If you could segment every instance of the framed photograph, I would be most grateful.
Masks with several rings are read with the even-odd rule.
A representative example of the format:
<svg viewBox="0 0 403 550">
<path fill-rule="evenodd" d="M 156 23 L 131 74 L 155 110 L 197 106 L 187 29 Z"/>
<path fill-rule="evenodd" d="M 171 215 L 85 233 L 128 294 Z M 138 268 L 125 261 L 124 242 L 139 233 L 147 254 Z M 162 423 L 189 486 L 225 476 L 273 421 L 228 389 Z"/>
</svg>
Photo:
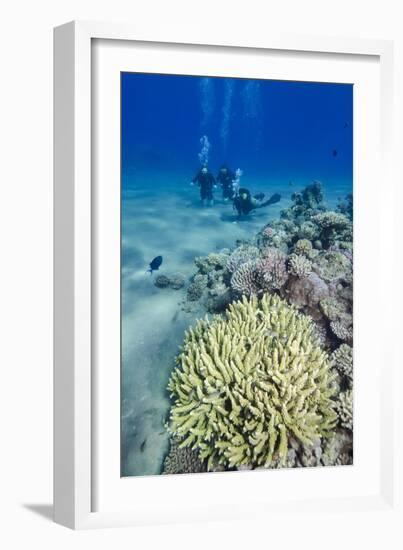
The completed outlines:
<svg viewBox="0 0 403 550">
<path fill-rule="evenodd" d="M 94 23 L 70 23 L 55 29 L 55 521 L 74 528 L 259 517 L 286 508 L 291 515 L 307 505 L 313 515 L 324 510 L 395 511 L 393 395 L 394 348 L 390 344 L 390 327 L 379 319 L 394 315 L 387 291 L 394 283 L 394 273 L 382 259 L 393 255 L 392 203 L 392 46 L 389 42 L 286 36 L 238 38 L 188 37 L 185 33 L 156 37 L 125 26 Z"/>
</svg>

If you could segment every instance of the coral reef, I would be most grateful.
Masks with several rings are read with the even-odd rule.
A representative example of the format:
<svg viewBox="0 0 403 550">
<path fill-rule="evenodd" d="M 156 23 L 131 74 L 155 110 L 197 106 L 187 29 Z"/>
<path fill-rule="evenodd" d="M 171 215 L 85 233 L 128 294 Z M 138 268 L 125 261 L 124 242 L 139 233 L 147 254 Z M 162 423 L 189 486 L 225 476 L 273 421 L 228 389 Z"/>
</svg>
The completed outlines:
<svg viewBox="0 0 403 550">
<path fill-rule="evenodd" d="M 330 323 L 330 327 L 333 333 L 339 340 L 347 342 L 347 343 L 351 343 L 353 338 L 353 334 L 352 327 L 348 327 L 339 321 L 333 321 Z"/>
<path fill-rule="evenodd" d="M 311 274 L 312 270 L 312 262 L 303 255 L 299 255 L 294 253 L 289 256 L 288 261 L 288 272 L 293 275 L 300 278 L 306 278 Z"/>
<path fill-rule="evenodd" d="M 342 344 L 332 353 L 331 358 L 332 363 L 335 367 L 339 373 L 347 378 L 350 385 L 352 384 L 353 376 L 353 350 L 348 344 Z"/>
<path fill-rule="evenodd" d="M 304 221 L 300 226 L 298 230 L 298 235 L 300 239 L 303 239 L 311 241 L 317 241 L 320 233 L 317 226 L 313 223 L 310 221 Z"/>
<path fill-rule="evenodd" d="M 353 232 L 351 220 L 341 213 L 332 211 L 327 211 L 318 214 L 312 217 L 312 221 L 320 227 L 320 231 L 319 238 L 325 248 L 326 248 L 333 244 L 338 242 L 343 243 L 352 242 L 352 232 Z"/>
<path fill-rule="evenodd" d="M 184 303 L 201 317 L 206 313 L 219 314 L 210 321 L 202 321 L 187 333 L 170 385 L 174 400 L 169 430 L 181 441 L 182 448 L 200 454 L 203 464 L 209 462 L 209 469 L 322 466 L 352 463 L 353 335 L 353 256 L 352 199 L 348 197 L 333 211 L 326 208 L 321 185 L 315 182 L 299 192 L 293 194 L 291 206 L 282 210 L 279 219 L 270 220 L 255 237 L 247 241 L 237 241 L 234 250 L 226 249 L 195 259 L 196 272 L 190 281 Z M 283 417 L 284 410 L 278 405 L 283 402 L 295 413 L 292 403 L 300 393 L 282 369 L 303 350 L 320 350 L 328 382 L 325 393 L 329 409 L 324 417 L 332 419 L 325 438 L 320 429 L 304 438 L 305 432 L 294 417 Z M 309 336 L 301 337 L 293 355 L 289 352 L 288 321 L 292 324 L 309 323 Z M 310 351 L 299 363 L 303 370 Z M 301 433 L 293 432 L 294 420 Z M 272 401 L 275 396 L 280 396 L 276 407 Z M 268 411 L 276 414 L 274 422 Z M 293 391 L 293 398 L 286 393 Z"/>
<path fill-rule="evenodd" d="M 323 450 L 321 461 L 324 466 L 341 465 L 351 465 L 353 462 L 353 444 L 351 431 L 347 431 L 339 428 L 334 435 L 334 436 L 324 441 Z"/>
<path fill-rule="evenodd" d="M 232 274 L 237 270 L 239 266 L 248 261 L 254 260 L 259 257 L 259 250 L 257 247 L 250 245 L 241 245 L 234 250 L 229 257 L 227 261 L 226 268 L 228 272 Z"/>
<path fill-rule="evenodd" d="M 286 283 L 288 276 L 286 265 L 286 256 L 278 249 L 271 247 L 267 247 L 262 250 L 262 258 L 256 262 L 256 279 L 258 285 L 262 291 L 270 291 L 281 288 Z"/>
<path fill-rule="evenodd" d="M 172 288 L 176 290 L 178 290 L 185 286 L 186 280 L 185 276 L 180 273 L 176 273 L 170 276 L 170 285 L 169 283 L 170 288 Z"/>
<path fill-rule="evenodd" d="M 243 294 L 249 296 L 255 294 L 259 291 L 259 287 L 258 283 L 256 279 L 256 261 L 248 261 L 241 264 L 234 273 L 231 278 L 231 287 L 234 292 L 241 295 Z"/>
<path fill-rule="evenodd" d="M 322 315 L 318 307 L 318 305 L 321 301 L 329 296 L 329 289 L 327 285 L 316 273 L 312 272 L 307 277 L 301 278 L 290 274 L 290 276 L 282 294 L 290 302 L 311 315 L 314 319 L 318 320 L 322 319 Z"/>
<path fill-rule="evenodd" d="M 173 273 L 175 274 L 167 275 L 163 274 L 157 275 L 154 281 L 154 285 L 160 288 L 171 288 L 175 290 L 178 290 L 185 286 L 186 280 L 185 276 L 180 273 Z"/>
<path fill-rule="evenodd" d="M 288 276 L 286 265 L 286 256 L 276 248 L 268 247 L 262 250 L 262 257 L 257 260 L 250 260 L 239 265 L 231 278 L 231 286 L 234 292 L 238 294 L 244 294 L 248 296 L 254 294 L 261 293 L 281 288 L 287 280 Z"/>
<path fill-rule="evenodd" d="M 308 257 L 312 254 L 313 247 L 311 241 L 305 238 L 302 238 L 297 241 L 294 246 L 294 253 L 300 255 L 304 255 Z"/>
<path fill-rule="evenodd" d="M 326 354 L 319 346 L 312 321 L 277 296 L 265 294 L 260 301 L 255 297 L 232 303 L 224 317 L 215 317 L 212 321 L 200 320 L 195 327 L 187 331 L 182 349 L 169 382 L 168 388 L 174 401 L 170 411 L 169 432 L 182 440 L 180 446 L 199 450 L 200 460 L 206 460 L 209 471 L 218 463 L 230 468 L 245 465 L 253 467 L 283 465 L 287 460 L 290 437 L 306 445 L 332 435 L 338 418 L 334 409 L 334 375 Z"/>
<path fill-rule="evenodd" d="M 344 392 L 339 392 L 336 404 L 336 409 L 339 419 L 341 426 L 350 430 L 354 429 L 353 428 L 353 393 L 352 389 L 349 389 Z"/>
<path fill-rule="evenodd" d="M 314 269 L 317 274 L 323 279 L 328 282 L 337 280 L 338 281 L 343 280 L 350 283 L 352 282 L 351 274 L 352 276 L 352 265 L 350 260 L 343 254 L 337 251 L 324 251 L 315 258 Z"/>
<path fill-rule="evenodd" d="M 165 457 L 162 474 L 169 474 L 198 473 L 207 471 L 206 463 L 200 460 L 198 452 L 189 448 L 181 448 L 179 439 L 171 438 L 169 454 Z"/>
<path fill-rule="evenodd" d="M 187 290 L 187 299 L 190 301 L 196 301 L 200 299 L 203 295 L 204 291 L 207 287 L 207 275 L 198 274 L 194 276 L 193 281 L 189 286 Z"/>
<path fill-rule="evenodd" d="M 228 255 L 225 253 L 219 252 L 221 253 L 212 253 L 207 256 L 197 257 L 195 259 L 195 263 L 198 269 L 201 274 L 207 274 L 212 271 L 217 270 L 222 270 L 226 268 L 227 263 L 228 259 Z"/>
</svg>

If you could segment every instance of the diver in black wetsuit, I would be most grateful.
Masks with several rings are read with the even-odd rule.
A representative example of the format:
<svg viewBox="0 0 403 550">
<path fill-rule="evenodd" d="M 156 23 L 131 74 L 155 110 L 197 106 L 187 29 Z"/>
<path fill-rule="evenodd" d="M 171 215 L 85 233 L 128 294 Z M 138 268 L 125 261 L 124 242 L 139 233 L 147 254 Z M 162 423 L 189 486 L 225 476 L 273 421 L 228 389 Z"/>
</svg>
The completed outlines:
<svg viewBox="0 0 403 550">
<path fill-rule="evenodd" d="M 273 204 L 280 201 L 282 195 L 276 194 L 272 195 L 268 200 L 263 202 L 264 194 L 262 193 L 252 196 L 249 190 L 245 188 L 240 188 L 238 194 L 234 197 L 233 202 L 233 208 L 238 211 L 238 216 L 247 215 L 254 210 L 260 208 Z"/>
<path fill-rule="evenodd" d="M 196 175 L 193 179 L 191 183 L 193 184 L 197 183 L 200 188 L 200 196 L 202 205 L 206 205 L 213 206 L 213 188 L 215 185 L 215 179 L 211 172 L 208 170 L 207 166 L 203 166 Z"/>
<path fill-rule="evenodd" d="M 235 173 L 230 170 L 226 165 L 222 165 L 216 178 L 216 181 L 221 185 L 222 189 L 222 196 L 225 201 L 230 200 L 228 199 L 233 199 L 234 195 L 234 191 L 233 182 L 235 179 Z"/>
</svg>

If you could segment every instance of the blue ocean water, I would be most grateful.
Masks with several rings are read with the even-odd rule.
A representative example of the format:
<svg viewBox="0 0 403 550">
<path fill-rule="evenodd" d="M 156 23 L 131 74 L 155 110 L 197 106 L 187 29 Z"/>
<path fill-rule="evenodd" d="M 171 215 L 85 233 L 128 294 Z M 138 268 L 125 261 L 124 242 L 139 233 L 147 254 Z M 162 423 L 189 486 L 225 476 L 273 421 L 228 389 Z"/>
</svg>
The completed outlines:
<svg viewBox="0 0 403 550">
<path fill-rule="evenodd" d="M 168 446 L 168 437 L 164 427 L 169 407 L 169 398 L 166 387 L 184 331 L 198 317 L 197 313 L 184 312 L 180 306 L 186 290 L 159 289 L 154 284 L 154 276 L 146 272 L 149 263 L 157 254 L 164 257 L 159 273 L 180 273 L 189 278 L 194 270 L 194 257 L 235 245 L 236 239 L 249 239 L 269 220 L 279 216 L 281 210 L 289 205 L 292 194 L 317 179 L 322 183 L 328 206 L 334 209 L 339 198 L 353 191 L 353 89 L 352 85 L 127 73 L 121 75 L 122 264 L 122 475 L 159 475 Z M 213 207 L 201 207 L 198 187 L 189 184 L 200 167 L 201 136 L 207 136 L 209 142 L 208 165 L 214 176 L 223 162 L 233 170 L 242 169 L 241 185 L 254 193 L 281 194 L 282 201 L 238 220 L 230 203 L 222 201 L 220 189 L 214 189 L 215 203 Z"/>
</svg>

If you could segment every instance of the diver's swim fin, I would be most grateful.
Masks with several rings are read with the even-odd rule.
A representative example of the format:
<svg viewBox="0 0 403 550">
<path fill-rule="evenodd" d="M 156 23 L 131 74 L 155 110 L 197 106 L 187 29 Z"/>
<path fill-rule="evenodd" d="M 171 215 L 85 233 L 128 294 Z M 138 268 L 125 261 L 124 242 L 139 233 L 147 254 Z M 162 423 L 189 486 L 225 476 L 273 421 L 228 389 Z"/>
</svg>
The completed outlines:
<svg viewBox="0 0 403 550">
<path fill-rule="evenodd" d="M 277 193 L 275 193 L 266 201 L 260 206 L 266 206 L 277 203 L 278 202 L 281 200 L 281 195 Z"/>
</svg>

